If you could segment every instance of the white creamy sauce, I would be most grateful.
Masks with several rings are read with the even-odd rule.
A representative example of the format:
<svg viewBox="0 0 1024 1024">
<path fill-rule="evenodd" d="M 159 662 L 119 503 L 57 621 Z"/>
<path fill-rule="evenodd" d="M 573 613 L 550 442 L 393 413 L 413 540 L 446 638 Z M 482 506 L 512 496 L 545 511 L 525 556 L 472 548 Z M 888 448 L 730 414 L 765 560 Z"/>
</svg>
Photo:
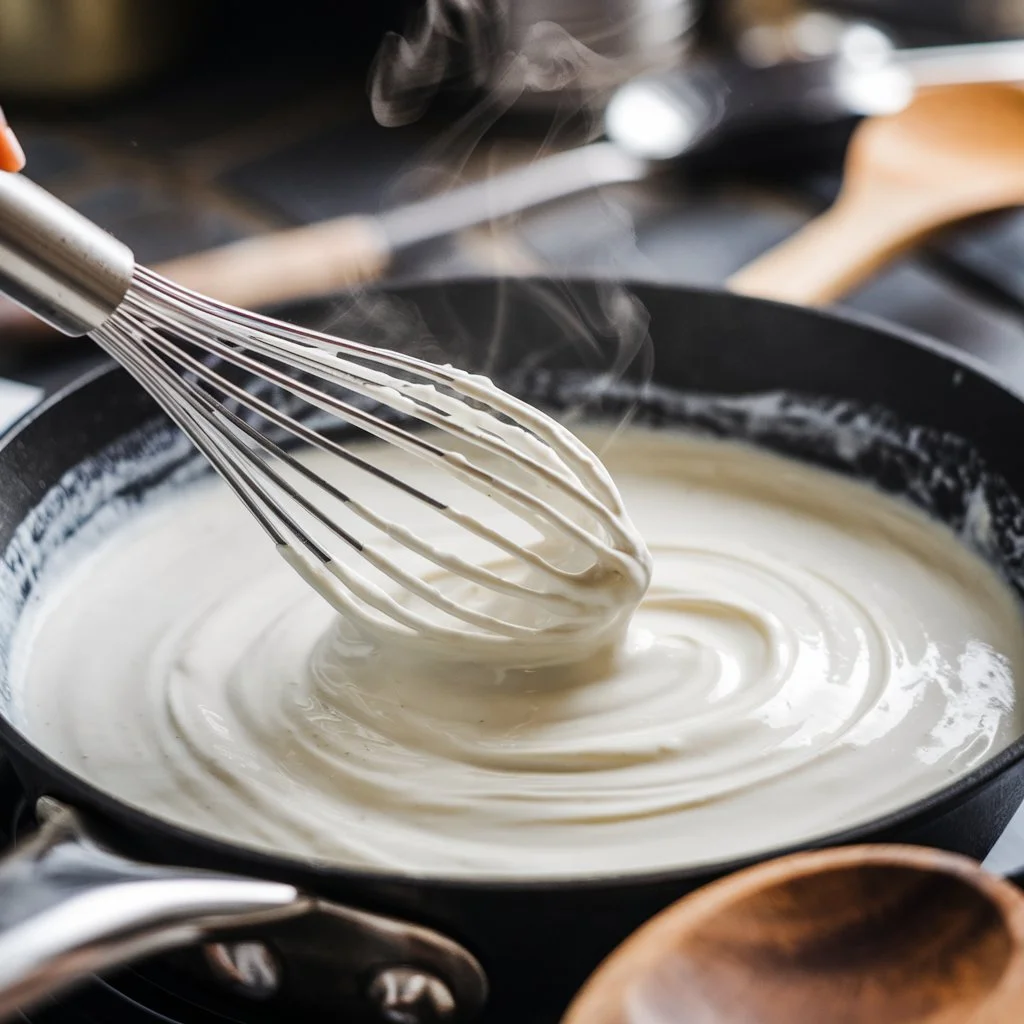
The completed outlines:
<svg viewBox="0 0 1024 1024">
<path fill-rule="evenodd" d="M 20 634 L 13 664 L 15 691 L 29 736 L 57 760 L 118 797 L 168 819 L 234 841 L 300 856 L 419 874 L 518 878 L 596 875 L 684 866 L 761 851 L 863 822 L 941 787 L 986 760 L 1024 731 L 1014 680 L 1024 677 L 1024 632 L 1020 608 L 1008 587 L 946 529 L 904 504 L 837 476 L 744 446 L 629 428 L 603 456 L 653 560 L 653 579 L 620 646 L 565 667 L 522 669 L 381 647 L 348 625 L 281 560 L 225 487 L 211 480 L 141 510 L 50 588 Z M 379 445 L 364 454 L 429 490 L 437 472 L 396 450 Z M 311 457 L 320 472 L 331 462 Z"/>
</svg>

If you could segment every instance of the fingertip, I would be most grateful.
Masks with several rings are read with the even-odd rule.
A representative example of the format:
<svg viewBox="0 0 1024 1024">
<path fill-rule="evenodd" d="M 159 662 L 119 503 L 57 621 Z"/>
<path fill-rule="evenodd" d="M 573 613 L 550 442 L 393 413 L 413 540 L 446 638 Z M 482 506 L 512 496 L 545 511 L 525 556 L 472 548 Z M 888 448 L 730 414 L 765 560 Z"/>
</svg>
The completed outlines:
<svg viewBox="0 0 1024 1024">
<path fill-rule="evenodd" d="M 0 170 L 14 172 L 22 170 L 26 163 L 24 151 L 12 129 L 3 123 L 0 127 Z"/>
</svg>

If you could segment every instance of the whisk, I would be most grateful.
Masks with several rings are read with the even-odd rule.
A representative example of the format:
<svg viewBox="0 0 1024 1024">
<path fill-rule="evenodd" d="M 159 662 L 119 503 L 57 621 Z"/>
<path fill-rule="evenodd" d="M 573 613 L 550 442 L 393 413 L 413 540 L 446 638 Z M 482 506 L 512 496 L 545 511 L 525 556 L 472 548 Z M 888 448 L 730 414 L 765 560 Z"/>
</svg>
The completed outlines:
<svg viewBox="0 0 1024 1024">
<path fill-rule="evenodd" d="M 606 469 L 584 444 L 560 423 L 477 375 L 394 351 L 328 335 L 222 304 L 136 265 L 131 250 L 20 174 L 0 173 L 0 290 L 64 334 L 90 336 L 134 376 L 205 456 L 289 562 L 364 637 L 477 660 L 493 655 L 523 666 L 576 657 L 613 639 L 649 584 L 651 560 Z M 351 444 L 352 427 L 428 465 L 430 488 L 374 461 L 373 447 Z M 389 487 L 387 502 L 363 503 L 358 487 L 370 480 Z M 330 473 L 300 453 L 302 447 L 331 455 Z M 472 491 L 471 513 L 457 506 Z"/>
</svg>

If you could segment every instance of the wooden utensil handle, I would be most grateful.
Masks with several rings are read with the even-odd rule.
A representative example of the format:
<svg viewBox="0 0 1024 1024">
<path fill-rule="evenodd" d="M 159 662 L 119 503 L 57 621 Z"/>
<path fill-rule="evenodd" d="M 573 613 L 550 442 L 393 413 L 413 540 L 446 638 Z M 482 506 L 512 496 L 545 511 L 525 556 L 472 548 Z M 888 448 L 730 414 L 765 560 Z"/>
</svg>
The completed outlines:
<svg viewBox="0 0 1024 1024">
<path fill-rule="evenodd" d="M 909 249 L 928 229 L 915 214 L 912 198 L 902 195 L 870 196 L 865 193 L 861 196 L 839 197 L 834 206 L 788 239 L 735 274 L 728 280 L 727 287 L 737 293 L 810 306 L 825 305 L 849 293 L 897 255 Z"/>
<path fill-rule="evenodd" d="M 327 295 L 346 287 L 376 279 L 387 269 L 391 255 L 387 241 L 377 221 L 370 216 L 350 216 L 256 237 L 164 263 L 154 268 L 173 281 L 229 304 L 250 308 Z"/>
<path fill-rule="evenodd" d="M 387 269 L 392 253 L 378 222 L 371 216 L 351 216 L 259 236 L 159 264 L 153 268 L 175 282 L 223 302 L 249 309 L 327 295 L 349 286 L 375 280 Z M 42 336 L 61 337 L 26 311 L 0 296 L 0 332 L 28 341 Z"/>
</svg>

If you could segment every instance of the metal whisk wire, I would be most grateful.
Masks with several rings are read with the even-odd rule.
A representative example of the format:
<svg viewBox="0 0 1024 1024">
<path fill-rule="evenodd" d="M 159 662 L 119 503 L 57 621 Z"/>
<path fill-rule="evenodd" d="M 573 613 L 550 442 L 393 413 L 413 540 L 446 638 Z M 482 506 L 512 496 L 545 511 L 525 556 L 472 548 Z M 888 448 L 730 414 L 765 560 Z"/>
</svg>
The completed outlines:
<svg viewBox="0 0 1024 1024">
<path fill-rule="evenodd" d="M 625 602 L 642 594 L 650 575 L 649 558 L 605 469 L 572 433 L 544 414 L 473 374 L 236 309 L 175 285 L 152 271 L 134 265 L 130 252 L 35 186 L 27 194 L 0 175 L 0 288 L 68 333 L 89 333 L 142 384 L 202 452 L 293 566 L 345 615 L 372 632 L 428 636 L 436 646 L 470 637 L 478 648 L 541 639 L 554 644 L 601 639 Z M 293 441 L 329 453 L 359 473 L 368 473 L 484 545 L 490 556 L 469 558 L 436 544 L 415 525 L 403 524 L 320 475 L 290 451 Z M 338 438 L 324 424 L 346 424 L 402 450 L 489 500 L 540 536 L 527 545 L 512 536 L 503 522 L 493 526 L 376 464 Z M 62 231 L 61 267 L 45 262 L 24 234 L 26 208 L 33 230 Z M 439 579 L 467 581 L 479 596 L 504 599 L 468 601 L 402 564 L 396 553 L 412 554 Z M 379 581 L 334 551 L 337 542 L 380 576 Z M 370 540 L 325 507 L 344 510 L 372 534 Z M 68 259 L 67 238 L 88 249 L 91 259 Z M 287 401 L 272 401 L 265 393 L 268 386 Z M 298 403 L 314 415 L 299 415 L 290 409 Z"/>
</svg>

